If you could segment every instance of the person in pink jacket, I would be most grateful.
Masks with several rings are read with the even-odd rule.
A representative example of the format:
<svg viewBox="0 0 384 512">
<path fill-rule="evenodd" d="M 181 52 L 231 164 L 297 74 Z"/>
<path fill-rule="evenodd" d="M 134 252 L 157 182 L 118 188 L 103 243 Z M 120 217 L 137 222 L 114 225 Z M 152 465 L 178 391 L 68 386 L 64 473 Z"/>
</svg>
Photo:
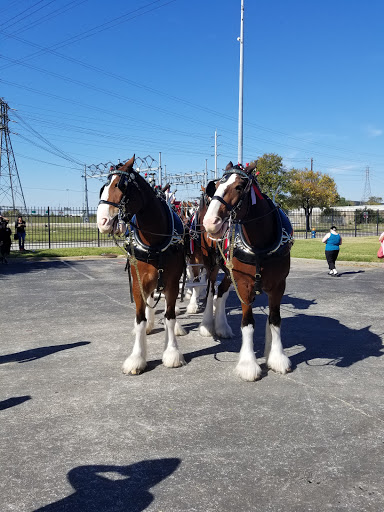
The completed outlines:
<svg viewBox="0 0 384 512">
<path fill-rule="evenodd" d="M 384 259 L 384 232 L 380 235 L 379 240 L 381 243 L 381 245 L 378 251 L 377 257 L 381 259 Z"/>
</svg>

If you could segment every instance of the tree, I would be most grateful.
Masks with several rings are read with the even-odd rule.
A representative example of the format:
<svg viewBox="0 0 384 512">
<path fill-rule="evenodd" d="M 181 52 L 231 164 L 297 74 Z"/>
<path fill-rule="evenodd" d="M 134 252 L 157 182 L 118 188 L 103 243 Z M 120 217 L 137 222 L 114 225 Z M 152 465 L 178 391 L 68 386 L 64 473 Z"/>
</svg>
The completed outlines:
<svg viewBox="0 0 384 512">
<path fill-rule="evenodd" d="M 344 197 L 339 197 L 338 201 L 336 202 L 335 206 L 354 206 L 355 204 L 355 202 L 351 200 L 349 200 Z"/>
<path fill-rule="evenodd" d="M 294 207 L 303 207 L 306 217 L 306 231 L 310 231 L 310 217 L 315 206 L 320 208 L 329 207 L 335 204 L 339 198 L 336 185 L 334 181 L 329 175 L 307 169 L 303 170 L 292 169 L 289 173 L 290 183 L 289 187 L 290 191 L 289 204 Z"/>
<path fill-rule="evenodd" d="M 272 199 L 283 206 L 286 206 L 286 194 L 289 190 L 288 185 L 288 171 L 283 166 L 282 162 L 283 158 L 276 154 L 272 153 L 266 154 L 266 153 L 257 159 L 257 164 L 256 173 L 258 173 L 257 178 L 260 187 L 263 193 L 267 194 Z"/>
<path fill-rule="evenodd" d="M 382 197 L 374 196 L 370 196 L 367 202 L 368 205 L 378 205 L 382 204 L 383 200 Z"/>
</svg>

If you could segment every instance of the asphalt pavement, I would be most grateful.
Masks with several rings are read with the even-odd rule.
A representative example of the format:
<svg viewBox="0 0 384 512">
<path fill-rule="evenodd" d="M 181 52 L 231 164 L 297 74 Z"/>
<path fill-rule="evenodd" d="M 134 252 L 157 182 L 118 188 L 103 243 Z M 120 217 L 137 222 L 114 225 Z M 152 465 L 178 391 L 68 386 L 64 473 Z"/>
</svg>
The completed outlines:
<svg viewBox="0 0 384 512">
<path fill-rule="evenodd" d="M 328 276 L 325 261 L 293 260 L 282 305 L 282 340 L 294 371 L 284 376 L 265 370 L 260 382 L 242 382 L 234 373 L 241 341 L 241 310 L 237 296 L 232 290 L 227 305 L 228 320 L 236 336 L 230 340 L 203 338 L 197 332 L 203 314 L 187 315 L 185 302 L 180 304 L 180 321 L 189 334 L 177 340 L 188 364 L 178 369 L 166 369 L 161 363 L 164 338 L 161 307 L 156 315 L 155 332 L 148 337 L 148 369 L 141 376 L 129 377 L 121 372 L 122 363 L 132 349 L 134 316 L 123 259 L 98 258 L 49 261 L 14 261 L 0 267 L 1 310 L 0 317 L 0 411 L 1 447 L 0 512 L 138 512 L 142 511 L 171 512 L 321 512 L 325 511 L 380 512 L 384 510 L 384 391 L 383 264 L 338 263 L 339 278 Z M 261 365 L 267 307 L 265 295 L 255 300 L 255 351 Z"/>
</svg>

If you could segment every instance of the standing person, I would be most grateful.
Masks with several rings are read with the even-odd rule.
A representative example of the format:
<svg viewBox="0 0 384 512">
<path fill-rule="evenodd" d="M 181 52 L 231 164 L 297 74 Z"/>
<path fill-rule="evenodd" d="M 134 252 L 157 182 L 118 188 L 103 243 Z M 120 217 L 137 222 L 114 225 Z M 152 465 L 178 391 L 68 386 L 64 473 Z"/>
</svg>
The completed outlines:
<svg viewBox="0 0 384 512">
<path fill-rule="evenodd" d="M 8 263 L 6 256 L 10 254 L 11 240 L 11 230 L 8 226 L 8 219 L 4 218 L 5 217 L 0 216 L 0 263 Z"/>
<path fill-rule="evenodd" d="M 18 239 L 19 245 L 19 249 L 20 251 L 24 251 L 24 243 L 26 235 L 25 228 L 26 228 L 26 224 L 22 217 L 20 215 L 15 223 L 15 228 Z"/>
<path fill-rule="evenodd" d="M 329 268 L 329 275 L 335 276 L 339 275 L 335 267 L 335 263 L 337 259 L 339 252 L 339 247 L 342 243 L 342 239 L 341 235 L 337 231 L 337 227 L 331 225 L 330 232 L 326 234 L 322 240 L 322 242 L 326 244 L 325 250 L 325 254 L 326 258 Z"/>
<path fill-rule="evenodd" d="M 384 259 L 384 232 L 380 234 L 379 241 L 381 244 L 377 254 L 377 257 L 381 259 Z"/>
</svg>

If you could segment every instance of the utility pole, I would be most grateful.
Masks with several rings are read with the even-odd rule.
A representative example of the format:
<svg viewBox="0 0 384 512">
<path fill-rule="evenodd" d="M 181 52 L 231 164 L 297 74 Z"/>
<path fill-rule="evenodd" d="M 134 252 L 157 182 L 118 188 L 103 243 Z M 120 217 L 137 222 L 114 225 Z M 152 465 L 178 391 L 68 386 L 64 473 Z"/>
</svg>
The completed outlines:
<svg viewBox="0 0 384 512">
<path fill-rule="evenodd" d="M 207 185 L 207 178 L 208 174 L 207 163 L 207 159 L 205 160 L 206 164 L 205 162 L 205 169 L 204 182 L 204 186 L 206 189 Z"/>
<path fill-rule="evenodd" d="M 369 199 L 371 196 L 370 175 L 370 173 L 369 166 L 367 166 L 365 172 L 365 182 L 363 196 L 361 201 L 362 203 L 363 204 L 367 203 Z"/>
<path fill-rule="evenodd" d="M 161 189 L 162 185 L 162 175 L 161 158 L 161 152 L 159 152 L 159 159 L 158 176 L 158 181 Z"/>
<path fill-rule="evenodd" d="M 11 142 L 9 129 L 8 125 L 9 121 L 8 111 L 12 110 L 4 100 L 0 98 L 0 205 L 5 206 L 11 206 L 16 216 L 16 209 L 19 207 L 26 212 L 26 205 L 14 154 Z"/>
<path fill-rule="evenodd" d="M 85 164 L 84 169 L 84 192 L 85 210 L 83 220 L 86 223 L 90 222 L 89 221 L 89 208 L 88 197 L 87 178 L 87 169 Z"/>
<path fill-rule="evenodd" d="M 243 155 L 243 80 L 244 58 L 244 0 L 241 0 L 241 20 L 240 35 L 237 39 L 240 43 L 240 58 L 239 81 L 239 104 L 238 127 L 238 163 L 242 165 Z"/>
<path fill-rule="evenodd" d="M 215 129 L 215 151 L 214 155 L 215 161 L 214 176 L 216 180 L 217 178 L 217 132 Z"/>
<path fill-rule="evenodd" d="M 313 171 L 313 158 L 311 158 L 311 171 Z"/>
</svg>

